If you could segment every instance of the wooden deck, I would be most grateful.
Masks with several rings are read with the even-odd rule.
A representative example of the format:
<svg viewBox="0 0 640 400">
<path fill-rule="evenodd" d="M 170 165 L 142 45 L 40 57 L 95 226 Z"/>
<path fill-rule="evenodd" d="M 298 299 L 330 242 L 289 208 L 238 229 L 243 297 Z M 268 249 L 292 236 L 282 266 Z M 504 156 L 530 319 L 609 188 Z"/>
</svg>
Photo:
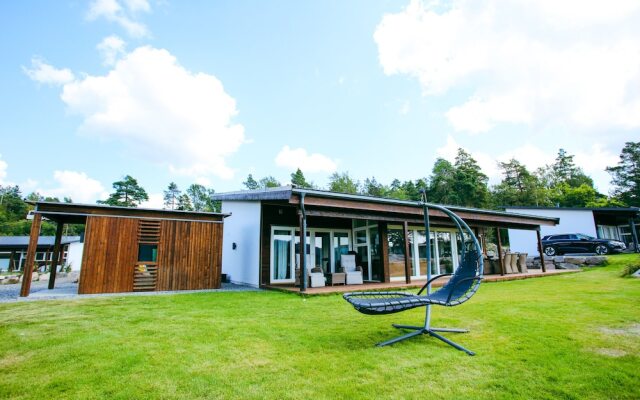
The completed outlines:
<svg viewBox="0 0 640 400">
<path fill-rule="evenodd" d="M 319 295 L 337 293 L 343 293 L 356 291 L 408 289 L 422 287 L 426 282 L 426 280 L 413 280 L 409 285 L 404 281 L 385 283 L 365 283 L 361 285 L 343 285 L 329 286 L 314 288 L 308 288 L 304 294 L 309 295 Z M 571 273 L 580 272 L 580 270 L 549 270 L 543 273 L 540 269 L 531 269 L 528 273 L 506 274 L 505 275 L 493 274 L 484 276 L 483 282 L 493 282 L 538 278 L 566 273 Z M 300 289 L 295 286 L 278 284 L 280 285 L 266 285 L 265 288 L 274 290 L 278 290 L 297 293 L 300 293 Z M 447 276 L 433 282 L 433 287 L 441 286 L 447 282 L 448 278 Z"/>
</svg>

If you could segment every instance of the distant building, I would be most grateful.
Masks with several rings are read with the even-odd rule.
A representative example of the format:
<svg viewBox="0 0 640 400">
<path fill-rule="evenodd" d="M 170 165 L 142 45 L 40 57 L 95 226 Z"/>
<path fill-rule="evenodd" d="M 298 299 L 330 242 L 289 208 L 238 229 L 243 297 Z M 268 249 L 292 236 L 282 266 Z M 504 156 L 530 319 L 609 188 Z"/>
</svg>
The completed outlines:
<svg viewBox="0 0 640 400">
<path fill-rule="evenodd" d="M 638 249 L 638 235 L 640 224 L 638 218 L 640 214 L 640 208 L 633 207 L 627 208 L 569 208 L 547 207 L 517 207 L 505 207 L 505 211 L 523 213 L 545 217 L 552 217 L 559 218 L 560 222 L 554 226 L 547 225 L 540 227 L 542 236 L 553 234 L 572 233 L 580 233 L 603 239 L 614 239 L 624 242 L 628 248 Z M 519 230 L 509 229 L 509 236 L 510 250 L 519 252 L 537 253 L 537 243 L 535 233 Z"/>
<path fill-rule="evenodd" d="M 24 268 L 29 240 L 29 236 L 0 236 L 0 271 L 19 271 Z M 82 257 L 82 245 L 80 236 L 63 236 L 61 240 L 62 252 L 61 262 L 59 266 L 69 264 L 71 259 L 75 260 Z M 35 258 L 35 262 L 42 268 L 51 266 L 55 237 L 53 236 L 39 236 Z M 73 269 L 78 271 L 81 262 L 73 263 Z"/>
</svg>

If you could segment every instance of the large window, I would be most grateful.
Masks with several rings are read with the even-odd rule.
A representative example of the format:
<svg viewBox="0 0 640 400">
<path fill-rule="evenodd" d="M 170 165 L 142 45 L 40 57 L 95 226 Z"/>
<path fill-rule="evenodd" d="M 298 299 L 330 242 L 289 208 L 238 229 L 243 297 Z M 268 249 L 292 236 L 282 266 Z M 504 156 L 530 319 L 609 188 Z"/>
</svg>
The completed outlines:
<svg viewBox="0 0 640 400">
<path fill-rule="evenodd" d="M 295 279 L 295 269 L 299 267 L 301 253 L 306 253 L 307 266 L 309 269 L 319 267 L 326 274 L 336 271 L 339 265 L 340 255 L 345 254 L 350 250 L 351 236 L 349 230 L 340 230 L 309 228 L 307 232 L 306 245 L 301 248 L 300 243 L 300 231 L 293 227 L 272 227 L 271 238 L 271 254 L 270 277 L 271 283 L 293 283 Z"/>
<path fill-rule="evenodd" d="M 457 265 L 462 246 L 459 234 L 452 230 L 433 229 L 430 233 L 430 238 L 429 242 L 431 254 L 431 274 L 437 274 L 452 273 L 455 265 Z M 416 278 L 425 278 L 427 274 L 427 240 L 425 230 L 415 227 L 409 227 L 409 256 L 411 260 L 411 277 Z M 388 230 L 389 244 L 389 264 L 391 280 L 405 280 L 404 265 L 404 234 L 401 226 L 390 225 Z"/>
</svg>

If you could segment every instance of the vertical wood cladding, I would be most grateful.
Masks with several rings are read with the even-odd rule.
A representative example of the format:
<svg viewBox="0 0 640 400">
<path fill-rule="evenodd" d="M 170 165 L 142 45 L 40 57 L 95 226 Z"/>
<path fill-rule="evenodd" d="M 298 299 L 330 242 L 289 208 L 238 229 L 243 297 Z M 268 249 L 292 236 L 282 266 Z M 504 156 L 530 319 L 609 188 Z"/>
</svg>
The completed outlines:
<svg viewBox="0 0 640 400">
<path fill-rule="evenodd" d="M 158 251 L 158 265 L 157 290 L 187 290 L 220 288 L 222 254 L 222 239 L 223 225 L 218 223 L 166 220 L 162 220 L 160 239 Z"/>
<path fill-rule="evenodd" d="M 222 256 L 222 241 L 223 223 L 170 220 L 162 220 L 159 234 L 156 290 L 186 290 L 216 288 L 220 287 Z M 133 291 L 134 272 L 138 261 L 139 218 L 88 216 L 86 225 L 84 250 L 79 287 L 80 294 L 97 293 L 126 292 Z"/>
<path fill-rule="evenodd" d="M 79 294 L 100 293 L 129 292 L 133 290 L 133 270 L 137 257 L 137 238 L 138 220 L 133 218 L 118 218 L 94 216 L 88 216 L 85 231 L 85 241 L 79 288 Z"/>
</svg>

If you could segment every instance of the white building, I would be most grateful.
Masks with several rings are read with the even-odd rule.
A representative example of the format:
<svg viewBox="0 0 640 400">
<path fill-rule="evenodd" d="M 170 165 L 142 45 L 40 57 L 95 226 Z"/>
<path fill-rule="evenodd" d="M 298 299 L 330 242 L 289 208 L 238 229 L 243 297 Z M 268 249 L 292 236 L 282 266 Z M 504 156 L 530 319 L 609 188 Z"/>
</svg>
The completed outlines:
<svg viewBox="0 0 640 400">
<path fill-rule="evenodd" d="M 640 208 L 568 208 L 546 207 L 506 207 L 505 211 L 548 217 L 560 218 L 559 224 L 554 226 L 541 226 L 541 235 L 569 233 L 579 233 L 603 239 L 613 239 L 622 241 L 629 247 L 638 248 L 638 233 L 640 224 L 637 218 L 640 212 Z M 537 243 L 535 232 L 509 229 L 509 241 L 511 251 L 538 254 Z"/>
</svg>

